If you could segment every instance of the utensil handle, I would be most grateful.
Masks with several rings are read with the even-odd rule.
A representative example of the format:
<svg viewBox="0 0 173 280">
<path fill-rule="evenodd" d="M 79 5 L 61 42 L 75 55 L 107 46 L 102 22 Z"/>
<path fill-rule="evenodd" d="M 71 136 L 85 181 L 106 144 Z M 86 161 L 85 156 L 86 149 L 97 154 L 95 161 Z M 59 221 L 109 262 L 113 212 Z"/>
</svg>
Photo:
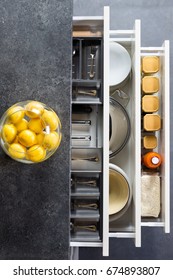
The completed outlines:
<svg viewBox="0 0 173 280">
<path fill-rule="evenodd" d="M 97 183 L 96 184 L 96 180 L 87 180 L 89 181 L 79 180 L 71 179 L 71 184 L 72 186 L 76 184 L 86 185 L 89 186 L 96 187 Z"/>
<path fill-rule="evenodd" d="M 96 156 L 94 156 L 92 157 L 84 158 L 80 158 L 72 157 L 72 160 L 80 160 L 89 161 L 98 162 L 99 160 L 100 159 Z"/>
<path fill-rule="evenodd" d="M 96 225 L 74 225 L 71 221 L 70 226 L 70 230 L 74 230 L 83 229 L 94 232 L 98 231 L 97 230 L 97 229 Z"/>
<path fill-rule="evenodd" d="M 91 63 L 89 76 L 91 79 L 94 78 L 94 54 L 90 54 L 91 56 Z"/>
<path fill-rule="evenodd" d="M 94 210 L 98 209 L 98 207 L 97 203 L 83 203 L 79 204 L 81 203 L 77 204 L 79 203 L 75 203 L 72 205 L 74 209 L 82 208 L 85 209 L 94 209 Z"/>
<path fill-rule="evenodd" d="M 96 90 L 87 90 L 89 91 L 85 90 L 87 91 L 83 90 L 79 90 L 74 92 L 78 95 L 80 95 L 78 94 L 85 95 L 96 96 L 97 92 Z"/>
<path fill-rule="evenodd" d="M 95 225 L 81 226 L 77 225 L 76 228 L 79 229 L 85 229 L 86 230 L 95 232 L 97 229 Z"/>
<path fill-rule="evenodd" d="M 73 124 L 77 125 L 75 124 L 79 125 L 77 124 L 82 125 L 91 125 L 91 120 L 73 120 L 72 123 Z"/>
<path fill-rule="evenodd" d="M 74 140 L 78 140 L 91 141 L 91 136 L 90 135 L 84 136 L 80 135 L 82 136 L 78 135 L 80 136 L 77 135 L 76 136 L 72 136 L 71 139 Z"/>
<path fill-rule="evenodd" d="M 92 186 L 96 186 L 96 180 L 91 180 L 89 181 L 76 181 L 76 183 L 84 185 Z"/>
</svg>

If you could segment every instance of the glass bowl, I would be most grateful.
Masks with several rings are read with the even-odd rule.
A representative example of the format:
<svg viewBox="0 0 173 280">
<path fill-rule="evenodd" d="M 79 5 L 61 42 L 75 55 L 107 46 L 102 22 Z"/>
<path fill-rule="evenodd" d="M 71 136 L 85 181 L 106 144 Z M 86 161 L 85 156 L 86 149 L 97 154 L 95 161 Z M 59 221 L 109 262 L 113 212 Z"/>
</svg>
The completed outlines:
<svg viewBox="0 0 173 280">
<path fill-rule="evenodd" d="M 0 142 L 1 146 L 7 155 L 13 159 L 20 162 L 29 164 L 36 163 L 44 161 L 54 154 L 61 142 L 62 135 L 61 132 L 61 123 L 59 118 L 55 112 L 49 107 L 41 102 L 32 100 L 27 101 L 19 102 L 10 107 L 3 115 L 0 120 Z"/>
<path fill-rule="evenodd" d="M 110 109 L 109 113 L 110 123 L 109 145 L 109 157 L 111 158 L 118 154 L 125 146 L 127 143 L 130 137 L 131 130 L 130 119 L 126 110 L 119 102 L 117 102 L 114 98 L 110 97 Z"/>
</svg>

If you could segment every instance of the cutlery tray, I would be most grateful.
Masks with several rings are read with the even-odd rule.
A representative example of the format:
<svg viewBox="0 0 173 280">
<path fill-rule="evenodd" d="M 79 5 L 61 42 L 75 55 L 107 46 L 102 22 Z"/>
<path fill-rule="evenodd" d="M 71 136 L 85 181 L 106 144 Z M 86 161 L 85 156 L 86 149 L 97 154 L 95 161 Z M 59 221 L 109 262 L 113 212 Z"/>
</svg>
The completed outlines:
<svg viewBox="0 0 173 280">
<path fill-rule="evenodd" d="M 72 147 L 76 147 L 80 148 L 84 147 L 89 148 L 100 148 L 103 146 L 102 135 L 102 108 L 99 107 L 101 106 L 95 105 L 90 105 L 86 106 L 81 104 L 77 106 L 76 104 L 72 106 Z"/>
<path fill-rule="evenodd" d="M 99 242 L 101 239 L 101 226 L 99 222 L 91 220 L 84 221 L 80 219 L 71 219 L 71 242 Z"/>
<path fill-rule="evenodd" d="M 97 38 L 97 40 L 89 38 L 89 39 L 82 40 L 82 79 L 91 79 L 91 74 L 92 61 L 93 60 L 93 72 L 94 77 L 93 78 L 97 80 L 102 78 L 102 71 L 101 67 L 102 63 L 102 39 L 98 40 Z M 94 59 L 93 59 L 92 58 L 92 55 L 94 55 Z"/>
<path fill-rule="evenodd" d="M 71 167 L 72 171 L 88 171 L 92 173 L 93 172 L 101 172 L 102 170 L 102 149 L 96 148 L 84 148 L 80 149 L 76 148 L 72 148 L 72 160 Z"/>
<path fill-rule="evenodd" d="M 81 80 L 75 80 L 73 81 L 72 92 L 72 99 L 75 104 L 75 102 L 86 103 L 90 103 L 102 101 L 102 86 L 101 81 L 97 80 L 92 80 L 87 81 Z"/>
<path fill-rule="evenodd" d="M 71 242 L 101 242 L 102 238 L 103 206 L 102 194 L 103 182 L 103 178 L 102 174 L 103 170 L 103 101 L 103 41 L 102 37 L 78 37 L 73 39 L 72 75 L 72 119 L 71 142 L 71 221 Z M 94 230 L 91 230 L 86 227 L 94 226 Z M 91 205 L 95 207 L 82 207 L 85 205 Z"/>
<path fill-rule="evenodd" d="M 73 51 L 72 72 L 72 78 L 75 79 L 92 80 L 90 79 L 98 80 L 102 78 L 102 38 L 98 39 L 99 38 L 79 38 L 77 39 L 73 39 Z M 92 72 L 93 76 L 90 75 L 92 70 Z M 92 55 L 94 56 L 92 60 Z M 92 66 L 93 64 L 93 70 L 92 68 L 91 70 Z"/>
<path fill-rule="evenodd" d="M 102 173 L 94 172 L 95 173 L 88 172 L 71 172 L 71 211 L 70 215 L 71 221 L 71 241 L 81 242 L 80 241 L 86 242 L 88 241 L 92 242 L 101 241 L 102 231 L 102 203 L 103 205 L 102 196 L 102 188 L 103 182 Z"/>
<path fill-rule="evenodd" d="M 99 220 L 100 216 L 99 211 L 100 206 L 99 205 L 99 200 L 91 198 L 90 199 L 84 198 L 82 199 L 72 199 L 71 202 L 71 218 L 77 218 L 88 219 L 92 219 Z"/>
<path fill-rule="evenodd" d="M 79 173 L 72 173 L 71 178 L 71 198 L 84 198 L 88 199 L 90 198 L 94 198 L 98 200 L 100 196 L 100 185 L 101 181 L 100 174 L 96 173 L 97 174 Z"/>
<path fill-rule="evenodd" d="M 73 46 L 72 69 L 72 77 L 73 81 L 72 90 L 72 98 L 74 102 L 82 101 L 86 102 L 99 101 L 101 102 L 102 98 L 102 94 L 103 88 L 102 81 L 103 61 L 102 63 L 103 51 L 102 38 L 74 38 L 73 41 Z"/>
</svg>

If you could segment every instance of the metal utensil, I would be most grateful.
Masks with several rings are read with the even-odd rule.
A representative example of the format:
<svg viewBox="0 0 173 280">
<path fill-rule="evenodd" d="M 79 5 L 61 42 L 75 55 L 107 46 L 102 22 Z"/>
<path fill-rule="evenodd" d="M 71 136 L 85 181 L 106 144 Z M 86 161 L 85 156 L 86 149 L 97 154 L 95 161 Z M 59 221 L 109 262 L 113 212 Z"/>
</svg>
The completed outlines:
<svg viewBox="0 0 173 280">
<path fill-rule="evenodd" d="M 83 95 L 96 96 L 97 92 L 97 90 L 73 90 L 73 94 L 78 95 Z"/>
<path fill-rule="evenodd" d="M 89 135 L 84 136 L 82 135 L 77 135 L 73 136 L 73 134 L 71 138 L 73 140 L 78 140 L 91 141 L 91 136 Z"/>
<path fill-rule="evenodd" d="M 75 204 L 75 202 L 71 204 L 72 208 L 72 209 L 76 210 L 77 209 L 82 209 L 80 208 L 85 209 L 89 209 L 94 210 L 98 209 L 98 204 L 96 203 L 84 203 L 80 202 L 82 203 L 78 203 L 76 202 Z"/>
<path fill-rule="evenodd" d="M 73 48 L 73 53 L 72 51 L 73 56 L 77 55 L 79 51 L 79 49 L 77 48 Z"/>
<path fill-rule="evenodd" d="M 81 229 L 89 231 L 96 232 L 97 231 L 97 227 L 94 225 L 75 225 L 72 223 L 70 223 L 70 230 L 73 231 L 81 230 Z"/>
<path fill-rule="evenodd" d="M 99 46 L 91 46 L 91 54 L 90 52 L 91 60 L 90 71 L 89 76 L 92 80 L 93 79 L 95 75 L 94 70 L 94 62 L 96 54 L 98 47 Z"/>
<path fill-rule="evenodd" d="M 77 179 L 73 179 L 72 177 L 71 182 L 71 186 L 74 186 L 76 184 L 85 185 L 89 186 L 96 187 L 97 183 L 96 180 L 91 180 L 83 179 L 81 180 Z"/>
<path fill-rule="evenodd" d="M 91 120 L 72 120 L 72 124 L 75 125 L 91 125 Z"/>
<path fill-rule="evenodd" d="M 94 157 L 87 157 L 83 158 L 79 157 L 72 157 L 72 160 L 77 160 L 84 161 L 82 160 L 87 161 L 98 162 L 99 160 L 100 159 L 96 156 L 92 156 Z"/>
</svg>

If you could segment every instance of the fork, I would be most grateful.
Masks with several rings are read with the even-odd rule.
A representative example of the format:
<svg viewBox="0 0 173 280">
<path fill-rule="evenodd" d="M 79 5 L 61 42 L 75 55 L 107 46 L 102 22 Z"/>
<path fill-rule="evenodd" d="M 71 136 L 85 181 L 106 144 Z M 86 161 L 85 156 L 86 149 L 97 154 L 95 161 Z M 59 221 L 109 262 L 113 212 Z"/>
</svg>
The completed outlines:
<svg viewBox="0 0 173 280">
<path fill-rule="evenodd" d="M 99 46 L 91 46 L 91 54 L 90 52 L 91 59 L 91 63 L 89 75 L 90 78 L 93 79 L 95 74 L 94 71 L 94 61 L 98 47 Z"/>
</svg>

